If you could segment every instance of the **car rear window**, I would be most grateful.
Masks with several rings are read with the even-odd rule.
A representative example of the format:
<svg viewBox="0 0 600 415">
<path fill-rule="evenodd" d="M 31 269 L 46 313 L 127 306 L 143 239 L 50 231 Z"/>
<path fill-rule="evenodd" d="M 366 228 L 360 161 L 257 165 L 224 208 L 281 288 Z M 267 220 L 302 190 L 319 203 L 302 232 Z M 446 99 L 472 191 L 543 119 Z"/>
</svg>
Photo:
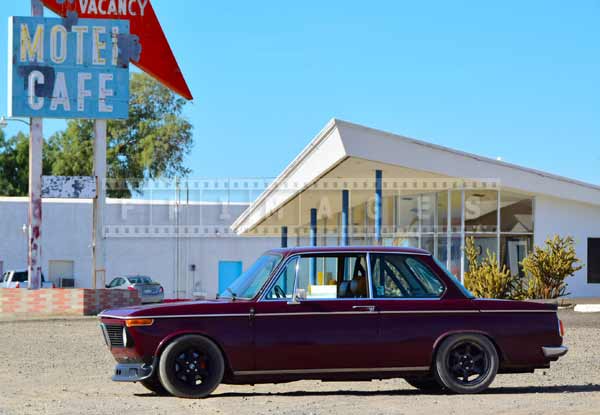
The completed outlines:
<svg viewBox="0 0 600 415">
<path fill-rule="evenodd" d="M 150 284 L 153 282 L 151 278 L 149 277 L 130 277 L 128 278 L 131 284 Z"/>
</svg>

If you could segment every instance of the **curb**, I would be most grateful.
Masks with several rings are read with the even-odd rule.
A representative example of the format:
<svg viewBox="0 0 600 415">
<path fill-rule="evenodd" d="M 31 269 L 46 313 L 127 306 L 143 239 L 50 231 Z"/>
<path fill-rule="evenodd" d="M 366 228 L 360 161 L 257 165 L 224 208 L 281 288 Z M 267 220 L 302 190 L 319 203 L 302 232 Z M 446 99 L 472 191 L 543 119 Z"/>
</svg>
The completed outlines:
<svg viewBox="0 0 600 415">
<path fill-rule="evenodd" d="M 600 304 L 579 304 L 575 306 L 574 310 L 575 312 L 588 313 L 600 313 Z"/>
</svg>

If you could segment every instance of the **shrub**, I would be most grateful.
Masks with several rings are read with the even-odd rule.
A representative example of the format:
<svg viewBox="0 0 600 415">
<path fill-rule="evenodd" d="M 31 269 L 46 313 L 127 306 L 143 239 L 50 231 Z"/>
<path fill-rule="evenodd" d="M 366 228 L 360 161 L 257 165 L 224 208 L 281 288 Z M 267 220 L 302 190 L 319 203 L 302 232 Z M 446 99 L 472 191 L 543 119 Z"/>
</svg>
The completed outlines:
<svg viewBox="0 0 600 415">
<path fill-rule="evenodd" d="M 527 298 L 536 299 L 553 299 L 569 295 L 566 291 L 567 285 L 564 280 L 582 268 L 576 255 L 574 244 L 574 239 L 570 236 L 565 238 L 555 235 L 552 239 L 547 239 L 543 248 L 536 246 L 530 255 L 525 258 L 521 263 L 528 280 L 524 281 L 523 293 Z"/>
<path fill-rule="evenodd" d="M 471 237 L 466 239 L 465 250 L 465 255 L 468 261 L 469 269 L 465 274 L 465 287 L 477 297 L 507 299 L 512 298 L 513 291 L 516 285 L 516 279 L 510 272 L 505 265 L 499 268 L 497 255 L 487 250 L 486 254 L 480 264 L 478 260 L 478 251 L 473 238 Z"/>
</svg>

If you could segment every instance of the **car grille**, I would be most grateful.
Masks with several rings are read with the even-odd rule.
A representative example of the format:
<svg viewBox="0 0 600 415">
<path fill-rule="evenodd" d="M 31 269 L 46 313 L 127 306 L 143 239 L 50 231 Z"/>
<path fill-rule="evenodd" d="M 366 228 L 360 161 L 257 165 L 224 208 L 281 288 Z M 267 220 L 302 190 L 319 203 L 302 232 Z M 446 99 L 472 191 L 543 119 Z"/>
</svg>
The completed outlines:
<svg viewBox="0 0 600 415">
<path fill-rule="evenodd" d="M 104 325 L 105 334 L 110 345 L 110 347 L 124 347 L 123 338 L 123 326 L 117 325 Z"/>
</svg>

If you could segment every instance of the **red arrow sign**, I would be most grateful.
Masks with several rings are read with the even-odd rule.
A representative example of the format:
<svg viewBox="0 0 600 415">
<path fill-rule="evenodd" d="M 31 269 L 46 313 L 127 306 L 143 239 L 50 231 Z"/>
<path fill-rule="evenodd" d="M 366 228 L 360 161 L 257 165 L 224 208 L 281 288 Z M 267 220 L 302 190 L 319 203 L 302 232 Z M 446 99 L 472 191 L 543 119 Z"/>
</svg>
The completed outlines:
<svg viewBox="0 0 600 415">
<path fill-rule="evenodd" d="M 141 54 L 139 60 L 134 62 L 138 67 L 155 78 L 169 88 L 189 100 L 193 99 L 191 92 L 185 80 L 156 15 L 150 0 L 42 0 L 45 6 L 61 16 L 66 17 L 76 13 L 79 18 L 113 19 L 130 20 L 130 32 L 139 37 L 141 45 Z"/>
</svg>

